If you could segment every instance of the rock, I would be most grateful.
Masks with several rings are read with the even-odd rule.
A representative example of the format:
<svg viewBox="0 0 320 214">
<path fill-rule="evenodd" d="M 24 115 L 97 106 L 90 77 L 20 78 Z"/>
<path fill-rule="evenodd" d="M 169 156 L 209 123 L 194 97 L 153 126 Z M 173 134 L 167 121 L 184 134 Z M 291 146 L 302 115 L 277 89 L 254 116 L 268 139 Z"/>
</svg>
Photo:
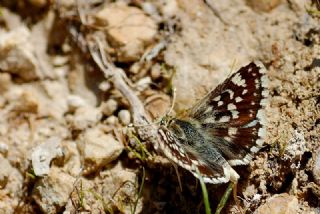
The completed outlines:
<svg viewBox="0 0 320 214">
<path fill-rule="evenodd" d="M 314 156 L 314 162 L 313 171 L 312 169 L 313 176 L 315 180 L 315 181 L 319 186 L 320 184 L 320 149 L 318 149 Z"/>
<path fill-rule="evenodd" d="M 273 0 L 263 1 L 247 0 L 248 5 L 254 9 L 254 10 L 268 12 L 270 11 L 282 3 L 283 3 L 283 0 Z"/>
<path fill-rule="evenodd" d="M 157 26 L 153 19 L 149 17 L 141 10 L 135 7 L 128 6 L 123 4 L 118 4 L 114 3 L 109 5 L 97 13 L 96 17 L 97 23 L 106 26 L 108 38 L 111 40 L 111 44 L 119 50 L 118 60 L 122 62 L 131 62 L 139 59 L 144 51 L 144 47 L 149 44 L 154 40 L 157 33 Z"/>
<path fill-rule="evenodd" d="M 0 154 L 4 156 L 5 157 L 6 157 L 8 153 L 9 147 L 6 143 L 0 142 Z"/>
<path fill-rule="evenodd" d="M 0 203 L 0 213 L 15 213 L 14 209 L 18 206 L 22 196 L 24 194 L 22 190 L 23 186 L 24 179 L 25 179 L 17 169 L 12 166 L 8 160 L 4 158 L 0 154 L 0 194 L 1 198 Z"/>
<path fill-rule="evenodd" d="M 62 142 L 63 152 L 63 161 L 64 159 L 63 167 L 63 171 L 75 177 L 79 176 L 79 175 L 82 171 L 82 166 L 80 154 L 79 150 L 77 147 L 77 142 L 73 141 L 64 141 Z"/>
<path fill-rule="evenodd" d="M 7 33 L 0 33 L 0 69 L 3 71 L 15 74 L 23 79 L 28 81 L 36 79 L 42 77 L 37 60 L 33 53 L 33 48 L 30 42 L 28 42 L 30 38 L 30 34 L 29 30 L 25 27 L 21 27 Z"/>
<path fill-rule="evenodd" d="M 85 100 L 81 97 L 77 95 L 69 95 L 67 99 L 68 107 L 70 111 L 74 111 L 76 109 L 80 107 L 84 107 L 88 105 L 87 104 Z"/>
<path fill-rule="evenodd" d="M 8 182 L 9 177 L 12 170 L 12 167 L 8 160 L 4 158 L 0 155 L 0 165 L 1 169 L 0 174 L 0 189 L 3 189 L 5 187 Z"/>
<path fill-rule="evenodd" d="M 112 115 L 108 117 L 105 122 L 110 125 L 116 125 L 119 121 L 118 117 L 117 117 L 113 115 Z"/>
<path fill-rule="evenodd" d="M 96 184 L 90 179 L 81 178 L 79 179 L 78 179 L 75 185 L 75 189 L 77 189 L 77 191 L 73 191 L 65 207 L 63 214 L 83 213 L 84 212 L 79 212 L 79 208 L 87 213 L 111 213 L 109 212 L 105 212 L 110 210 L 105 206 L 108 204 L 104 203 L 106 199 L 101 197 L 101 193 L 97 191 L 97 184 Z M 75 204 L 79 205 L 81 206 L 75 206 Z"/>
<path fill-rule="evenodd" d="M 160 118 L 166 115 L 171 107 L 170 98 L 168 95 L 162 94 L 164 95 L 160 95 L 154 98 L 149 102 L 146 103 L 146 110 L 150 113 L 153 118 Z"/>
<path fill-rule="evenodd" d="M 118 115 L 120 122 L 124 125 L 128 125 L 130 123 L 131 119 L 131 115 L 129 111 L 127 110 L 120 110 Z"/>
<path fill-rule="evenodd" d="M 139 186 L 137 182 L 138 178 L 135 170 L 124 168 L 122 163 L 120 161 L 116 164 L 111 166 L 100 172 L 98 176 L 90 180 L 83 178 L 77 182 L 77 190 L 72 193 L 65 209 L 65 214 L 74 213 L 79 213 L 79 207 L 73 205 L 81 203 L 81 208 L 89 213 L 110 213 L 124 213 L 122 214 L 142 213 L 143 199 L 142 197 L 137 201 Z M 136 212 L 133 212 L 133 206 L 137 203 Z M 78 197 L 81 193 L 82 198 Z"/>
<path fill-rule="evenodd" d="M 160 78 L 161 76 L 161 66 L 159 64 L 155 64 L 151 69 L 151 75 L 150 73 L 152 80 L 156 80 Z"/>
<path fill-rule="evenodd" d="M 152 83 L 151 77 L 147 76 L 147 77 L 142 78 L 135 83 L 135 89 L 138 91 L 144 91 L 148 88 L 149 88 Z"/>
<path fill-rule="evenodd" d="M 60 79 L 56 80 L 45 80 L 41 83 L 43 87 L 46 94 L 47 99 L 47 109 L 42 109 L 43 114 L 48 114 L 55 118 L 61 119 L 68 110 L 68 103 L 69 87 L 67 81 L 63 79 Z"/>
<path fill-rule="evenodd" d="M 40 8 L 45 7 L 45 6 L 50 4 L 51 1 L 47 0 L 27 0 L 34 6 Z"/>
<path fill-rule="evenodd" d="M 107 100 L 108 101 L 102 103 L 100 107 L 102 111 L 103 114 L 107 116 L 111 116 L 117 109 L 118 108 L 118 104 L 116 100 L 112 99 L 111 99 Z"/>
<path fill-rule="evenodd" d="M 69 119 L 74 129 L 81 130 L 88 128 L 86 127 L 91 127 L 98 123 L 100 120 L 102 116 L 102 115 L 99 109 L 89 106 L 84 106 L 86 107 L 81 107 L 76 110 L 74 116 L 70 119 Z"/>
<path fill-rule="evenodd" d="M 19 97 L 16 101 L 14 108 L 15 111 L 20 112 L 37 113 L 38 113 L 38 110 L 40 102 L 39 101 L 37 96 L 30 91 L 23 91 Z"/>
<path fill-rule="evenodd" d="M 42 176 L 48 174 L 50 170 L 50 164 L 52 160 L 53 159 L 57 157 L 61 157 L 63 154 L 60 143 L 61 143 L 61 139 L 57 137 L 52 137 L 36 147 L 33 151 L 31 155 L 32 165 L 34 172 L 36 176 Z"/>
<path fill-rule="evenodd" d="M 138 195 L 138 190 L 139 186 L 135 185 L 137 180 L 137 173 L 131 170 L 127 169 L 122 166 L 121 162 L 118 162 L 112 169 L 108 169 L 101 173 L 101 177 L 103 177 L 103 186 L 101 187 L 103 194 L 102 198 L 107 198 L 109 194 L 114 196 L 112 200 L 114 206 L 122 213 L 132 213 L 132 206 L 136 199 Z M 142 208 L 142 204 L 143 198 L 140 198 L 137 203 L 136 213 L 141 213 Z"/>
<path fill-rule="evenodd" d="M 11 84 L 12 86 L 11 76 L 7 73 L 0 73 L 0 94 L 4 93 L 5 92 L 9 89 L 10 89 Z"/>
<path fill-rule="evenodd" d="M 110 82 L 106 81 L 102 81 L 99 85 L 99 89 L 104 92 L 106 92 L 110 89 L 111 89 L 112 86 L 111 86 Z"/>
<path fill-rule="evenodd" d="M 296 129 L 295 131 L 292 138 L 289 141 L 285 148 L 285 150 L 282 159 L 284 160 L 288 160 L 291 162 L 292 162 L 291 168 L 299 167 L 300 161 L 302 156 L 306 150 L 306 142 L 304 136 L 304 134 L 299 132 Z M 297 164 L 294 162 L 297 161 Z"/>
<path fill-rule="evenodd" d="M 91 173 L 91 171 L 104 166 L 114 160 L 118 158 L 118 157 L 123 151 L 124 147 L 121 143 L 114 139 L 114 138 L 111 134 L 107 134 L 102 131 L 99 127 L 94 127 L 96 128 L 89 129 L 85 132 L 83 138 L 82 136 L 81 143 L 82 143 L 81 148 L 83 148 L 83 154 L 85 162 L 85 167 L 86 169 L 84 173 L 87 174 Z"/>
<path fill-rule="evenodd" d="M 292 196 L 286 193 L 282 193 L 284 194 L 277 194 L 268 199 L 266 203 L 260 206 L 255 212 L 255 214 L 268 214 L 272 213 L 273 214 L 293 214 L 298 213 L 299 209 L 299 205 L 298 200 L 295 196 Z"/>
<path fill-rule="evenodd" d="M 39 206 L 44 213 L 57 213 L 63 209 L 68 200 L 70 194 L 73 190 L 74 186 L 75 178 L 57 168 L 51 168 L 49 175 L 41 179 L 36 183 L 32 193 L 32 197 Z"/>
</svg>

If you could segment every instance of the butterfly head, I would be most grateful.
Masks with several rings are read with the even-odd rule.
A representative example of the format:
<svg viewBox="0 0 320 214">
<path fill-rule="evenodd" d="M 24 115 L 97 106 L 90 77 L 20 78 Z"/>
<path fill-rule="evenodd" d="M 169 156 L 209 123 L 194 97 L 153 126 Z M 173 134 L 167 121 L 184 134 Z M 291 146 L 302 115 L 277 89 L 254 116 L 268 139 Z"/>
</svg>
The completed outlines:
<svg viewBox="0 0 320 214">
<path fill-rule="evenodd" d="M 172 116 L 166 115 L 165 116 L 161 118 L 160 123 L 161 126 L 165 126 L 166 127 L 170 126 L 170 124 L 172 124 L 175 120 L 176 119 Z"/>
</svg>

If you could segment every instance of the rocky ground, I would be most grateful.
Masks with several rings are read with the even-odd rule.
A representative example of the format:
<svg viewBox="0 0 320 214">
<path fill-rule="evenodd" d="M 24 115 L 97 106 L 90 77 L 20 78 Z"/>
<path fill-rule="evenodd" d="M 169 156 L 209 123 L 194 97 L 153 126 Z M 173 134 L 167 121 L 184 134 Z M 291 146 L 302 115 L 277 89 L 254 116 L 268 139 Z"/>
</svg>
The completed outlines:
<svg viewBox="0 0 320 214">
<path fill-rule="evenodd" d="M 152 1 L 132 0 L 105 1 L 37 0 L 3 0 L 0 5 L 0 213 L 204 213 L 204 204 L 200 185 L 190 173 L 179 168 L 180 184 L 175 170 L 171 163 L 154 150 L 148 130 L 156 128 L 159 120 L 170 110 L 173 89 L 176 89 L 174 112 L 180 112 L 188 108 L 233 72 L 253 60 L 260 60 L 265 64 L 270 82 L 270 103 L 267 107 L 268 129 L 266 145 L 256 156 L 249 166 L 234 167 L 241 177 L 238 185 L 237 196 L 243 213 L 320 213 L 320 32 L 320 2 L 295 0 L 244 1 L 156 0 Z M 207 185 L 211 209 L 214 211 L 228 184 Z M 223 209 L 222 213 L 241 213 L 232 196 Z M 142 115 L 155 122 L 148 125 Z"/>
</svg>

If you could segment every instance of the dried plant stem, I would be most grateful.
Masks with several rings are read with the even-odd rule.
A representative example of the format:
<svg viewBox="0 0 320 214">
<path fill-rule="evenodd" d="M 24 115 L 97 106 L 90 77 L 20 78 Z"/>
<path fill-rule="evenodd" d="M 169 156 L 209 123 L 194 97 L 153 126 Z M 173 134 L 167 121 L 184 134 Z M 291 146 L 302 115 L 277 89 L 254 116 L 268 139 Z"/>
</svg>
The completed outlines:
<svg viewBox="0 0 320 214">
<path fill-rule="evenodd" d="M 94 61 L 98 66 L 104 74 L 107 79 L 110 79 L 116 89 L 120 91 L 122 94 L 128 101 L 130 105 L 133 117 L 133 121 L 137 128 L 138 133 L 142 140 L 150 142 L 154 145 L 158 145 L 158 137 L 157 126 L 151 123 L 151 120 L 146 113 L 144 107 L 142 103 L 138 97 L 128 85 L 126 81 L 127 79 L 125 72 L 121 69 L 115 66 L 107 60 L 107 58 L 104 54 L 103 50 L 104 48 L 102 40 L 95 36 L 94 36 L 92 41 L 88 41 L 88 46 L 92 57 Z"/>
</svg>

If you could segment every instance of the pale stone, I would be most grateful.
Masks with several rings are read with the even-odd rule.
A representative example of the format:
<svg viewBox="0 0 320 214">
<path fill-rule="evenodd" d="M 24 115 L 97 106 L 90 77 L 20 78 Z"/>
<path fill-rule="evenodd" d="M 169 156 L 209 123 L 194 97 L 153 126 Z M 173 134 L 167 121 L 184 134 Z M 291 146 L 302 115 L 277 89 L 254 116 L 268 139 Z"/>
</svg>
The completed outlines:
<svg viewBox="0 0 320 214">
<path fill-rule="evenodd" d="M 116 125 L 119 121 L 118 117 L 117 117 L 113 115 L 109 116 L 106 120 L 106 123 L 110 125 Z"/>
<path fill-rule="evenodd" d="M 318 149 L 314 156 L 314 164 L 312 172 L 315 180 L 318 185 L 320 185 L 320 149 Z"/>
<path fill-rule="evenodd" d="M 135 184 L 137 180 L 137 173 L 134 171 L 127 168 L 124 168 L 121 162 L 118 162 L 116 165 L 100 173 L 103 178 L 103 190 L 104 198 L 107 198 L 107 196 L 112 194 L 117 189 L 117 193 L 112 200 L 115 204 L 114 204 L 121 213 L 132 213 L 132 205 L 128 203 L 124 203 L 126 198 L 137 198 L 138 190 L 137 186 Z M 137 202 L 136 213 L 141 213 L 143 206 L 143 198 L 140 198 Z M 126 183 L 126 185 L 122 184 Z"/>
<path fill-rule="evenodd" d="M 109 5 L 97 13 L 96 18 L 98 23 L 106 26 L 107 34 L 110 39 L 113 46 L 119 48 L 120 52 L 118 56 L 118 60 L 124 62 L 128 62 L 137 60 L 142 55 L 144 51 L 144 47 L 149 44 L 154 40 L 157 33 L 157 26 L 154 20 L 149 17 L 141 10 L 135 7 L 127 6 L 128 5 L 114 3 Z"/>
<path fill-rule="evenodd" d="M 1 169 L 0 174 L 0 189 L 3 189 L 9 181 L 8 181 L 10 174 L 12 170 L 12 167 L 8 160 L 4 158 L 0 155 L 0 165 Z"/>
<path fill-rule="evenodd" d="M 275 195 L 268 199 L 266 203 L 260 206 L 255 212 L 255 214 L 271 214 L 269 213 L 276 214 L 291 214 L 298 213 L 299 209 L 299 205 L 298 200 L 297 198 L 286 193 L 282 193 L 284 194 L 279 194 Z"/>
<path fill-rule="evenodd" d="M 42 176 L 48 174 L 50 170 L 50 164 L 53 158 L 60 157 L 63 155 L 62 149 L 60 143 L 61 143 L 61 139 L 57 137 L 52 137 L 46 141 L 36 147 L 33 151 L 31 155 L 32 165 L 35 175 L 40 176 Z"/>
<path fill-rule="evenodd" d="M 68 103 L 69 110 L 74 110 L 80 107 L 84 107 L 88 105 L 87 104 L 85 100 L 81 97 L 77 95 L 69 95 L 67 99 L 67 103 Z"/>
<path fill-rule="evenodd" d="M 29 30 L 25 27 L 20 27 L 8 33 L 0 33 L 0 69 L 6 72 L 13 73 L 25 80 L 31 80 L 36 79 L 42 76 L 39 67 L 37 60 L 34 55 L 32 46 L 30 42 L 28 42 L 30 38 L 30 34 Z"/>
<path fill-rule="evenodd" d="M 45 5 L 49 5 L 51 1 L 47 0 L 29 0 L 29 1 L 33 6 L 41 8 L 47 6 Z"/>
<path fill-rule="evenodd" d="M 120 122 L 124 125 L 128 125 L 130 123 L 131 119 L 131 115 L 129 111 L 127 110 L 121 110 L 118 115 Z"/>
<path fill-rule="evenodd" d="M 70 121 L 72 125 L 75 129 L 82 130 L 88 127 L 89 127 L 93 126 L 99 122 L 102 116 L 102 115 L 99 109 L 89 106 L 84 106 L 86 107 L 81 107 L 77 109 L 74 115 L 70 120 Z"/>
<path fill-rule="evenodd" d="M 23 91 L 16 103 L 15 108 L 14 106 L 15 111 L 20 112 L 38 113 L 38 110 L 40 102 L 37 96 L 36 96 L 31 92 L 33 91 Z"/>
<path fill-rule="evenodd" d="M 259 11 L 263 11 L 267 12 L 270 11 L 285 1 L 281 0 L 273 0 L 263 1 L 247 0 L 248 5 L 254 9 L 255 10 Z"/>
<path fill-rule="evenodd" d="M 83 152 L 85 163 L 85 165 L 91 167 L 96 168 L 100 168 L 114 160 L 117 159 L 122 152 L 124 148 L 124 146 L 114 138 L 111 134 L 107 134 L 102 131 L 99 127 L 95 127 L 87 130 L 84 135 L 82 139 L 83 148 Z"/>
<path fill-rule="evenodd" d="M 41 178 L 36 184 L 33 190 L 32 196 L 35 201 L 39 206 L 44 213 L 48 213 L 50 214 L 57 213 L 63 209 L 68 200 L 70 193 L 73 191 L 74 187 L 75 178 L 57 168 L 52 168 L 48 176 Z"/>
<path fill-rule="evenodd" d="M 117 109 L 118 108 L 118 104 L 116 100 L 112 99 L 111 99 L 107 100 L 108 101 L 102 103 L 100 107 L 102 111 L 103 114 L 107 116 L 109 116 L 113 114 Z"/>
</svg>

